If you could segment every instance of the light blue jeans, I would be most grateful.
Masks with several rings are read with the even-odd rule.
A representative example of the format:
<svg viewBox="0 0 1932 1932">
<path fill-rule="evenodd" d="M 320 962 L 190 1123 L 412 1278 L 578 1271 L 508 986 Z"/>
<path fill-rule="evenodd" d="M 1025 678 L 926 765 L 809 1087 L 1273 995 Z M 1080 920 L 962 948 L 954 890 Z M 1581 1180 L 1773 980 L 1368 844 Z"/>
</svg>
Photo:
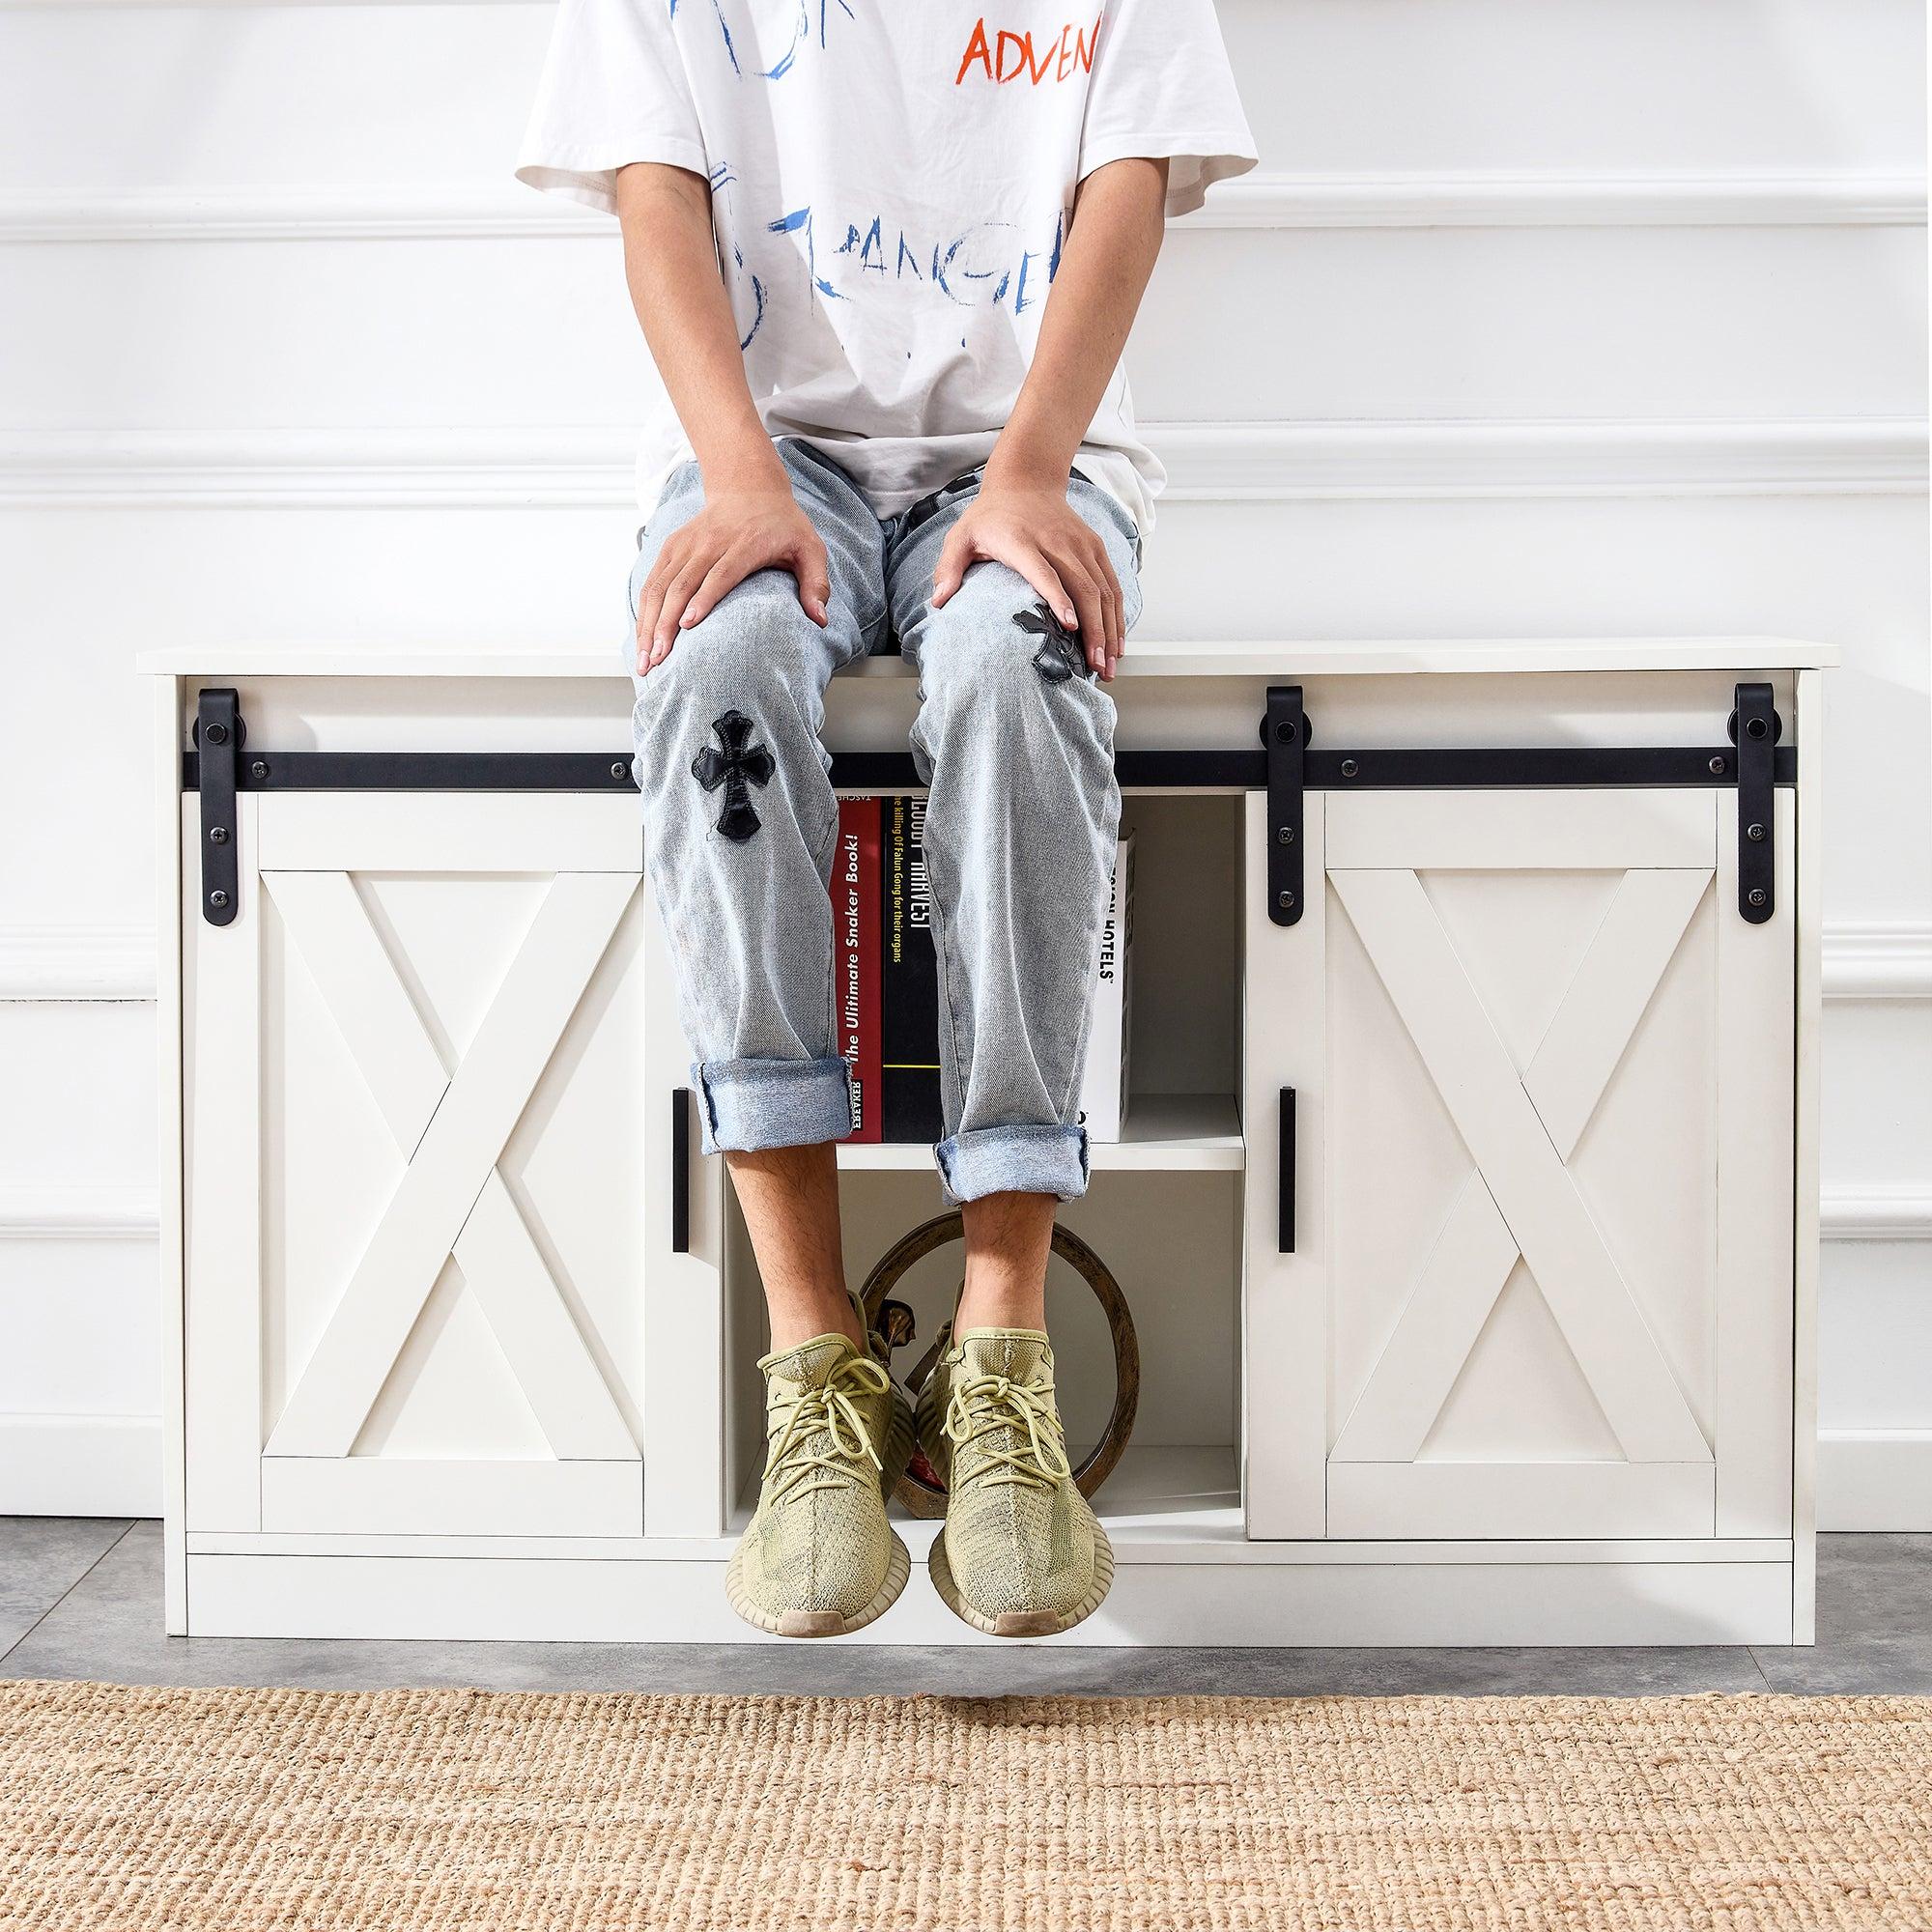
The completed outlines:
<svg viewBox="0 0 1932 1932">
<path fill-rule="evenodd" d="M 921 682 L 910 750 L 929 794 L 923 831 L 939 972 L 943 1139 L 934 1153 L 948 1198 L 958 1203 L 1008 1189 L 1077 1197 L 1088 1182 L 1088 1148 L 1076 1108 L 1121 807 L 1113 760 L 1114 703 L 1030 585 L 1003 564 L 978 563 L 944 609 L 929 606 L 933 573 L 944 539 L 980 485 L 977 471 L 881 524 L 849 477 L 814 448 L 788 438 L 778 445 L 798 501 L 828 546 L 831 620 L 823 630 L 804 615 L 790 573 L 765 570 L 743 582 L 635 685 L 634 734 L 648 868 L 673 955 L 708 1152 L 837 1141 L 851 1131 L 850 1069 L 837 1052 L 830 878 L 838 823 L 821 734 L 828 679 L 896 635 Z M 1075 473 L 1067 501 L 1100 535 L 1122 584 L 1129 625 L 1138 614 L 1137 536 L 1128 514 L 1107 494 Z M 643 532 L 630 585 L 631 613 L 661 544 L 703 505 L 700 473 L 689 463 L 672 475 Z"/>
</svg>

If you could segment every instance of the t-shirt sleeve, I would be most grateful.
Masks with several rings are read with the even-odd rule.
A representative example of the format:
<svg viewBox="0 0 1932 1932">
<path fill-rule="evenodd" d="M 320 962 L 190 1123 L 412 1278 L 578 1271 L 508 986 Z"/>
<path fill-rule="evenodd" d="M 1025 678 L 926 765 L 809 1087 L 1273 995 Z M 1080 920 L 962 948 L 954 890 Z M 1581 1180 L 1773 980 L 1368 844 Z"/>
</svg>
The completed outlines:
<svg viewBox="0 0 1932 1932">
<path fill-rule="evenodd" d="M 1100 26 L 1083 128 L 1078 172 L 1081 179 L 1110 162 L 1134 156 L 1170 159 L 1166 213 L 1172 217 L 1201 207 L 1208 184 L 1246 172 L 1256 164 L 1257 152 L 1236 86 L 1211 0 L 1108 0 Z"/>
<path fill-rule="evenodd" d="M 614 213 L 615 170 L 632 162 L 664 162 L 708 177 L 709 168 L 702 132 L 666 0 L 560 0 L 538 94 L 516 171 L 520 182 Z"/>
</svg>

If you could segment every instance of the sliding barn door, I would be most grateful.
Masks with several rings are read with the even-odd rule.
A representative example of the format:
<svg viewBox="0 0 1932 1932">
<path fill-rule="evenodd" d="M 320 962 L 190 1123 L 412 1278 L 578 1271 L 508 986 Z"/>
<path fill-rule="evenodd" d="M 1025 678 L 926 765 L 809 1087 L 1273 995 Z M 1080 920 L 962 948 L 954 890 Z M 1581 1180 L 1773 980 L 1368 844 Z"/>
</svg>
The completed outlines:
<svg viewBox="0 0 1932 1932">
<path fill-rule="evenodd" d="M 1294 1122 L 1293 1253 L 1270 1202 L 1250 1218 L 1247 1352 L 1249 1524 L 1256 1535 L 1346 1538 L 1683 1538 L 1790 1533 L 1792 966 L 1789 797 L 1779 797 L 1777 916 L 1750 925 L 1737 912 L 1735 793 L 1718 790 L 1330 794 L 1309 799 L 1309 877 L 1324 882 L 1297 926 L 1258 925 L 1249 954 L 1247 1088 L 1250 1144 Z M 1250 867 L 1264 876 L 1261 800 L 1250 821 Z"/>
<path fill-rule="evenodd" d="M 640 843 L 634 799 L 285 792 L 240 799 L 242 875 L 236 922 L 216 928 L 199 918 L 197 803 L 186 803 L 188 1530 L 635 1536 L 641 1532 L 642 1112 L 637 1092 L 643 1061 Z"/>
</svg>

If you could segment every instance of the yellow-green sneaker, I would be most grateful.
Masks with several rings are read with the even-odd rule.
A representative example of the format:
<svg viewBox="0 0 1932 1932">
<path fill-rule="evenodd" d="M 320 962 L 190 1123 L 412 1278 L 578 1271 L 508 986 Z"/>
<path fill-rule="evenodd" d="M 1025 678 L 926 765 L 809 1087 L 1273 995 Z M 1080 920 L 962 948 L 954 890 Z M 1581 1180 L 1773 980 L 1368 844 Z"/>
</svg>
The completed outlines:
<svg viewBox="0 0 1932 1932">
<path fill-rule="evenodd" d="M 976 1629 L 998 1636 L 1044 1636 L 1072 1628 L 1098 1606 L 1111 1585 L 1114 1564 L 1109 1541 L 1072 1479 L 1054 1394 L 1052 1354 L 1044 1332 L 1015 1329 L 971 1329 L 958 1334 L 942 1352 L 920 1397 L 917 1420 L 921 1446 L 948 1489 L 947 1516 L 928 1557 L 931 1580 L 947 1606 Z"/>
<path fill-rule="evenodd" d="M 910 1406 L 884 1364 L 834 1332 L 759 1361 L 767 1381 L 767 1461 L 756 1510 L 726 1569 L 726 1592 L 734 1611 L 756 1628 L 783 1636 L 810 1637 L 843 1634 L 871 1623 L 895 1602 L 909 1575 L 909 1552 L 886 1520 L 886 1500 L 910 1457 L 914 1425 Z"/>
</svg>

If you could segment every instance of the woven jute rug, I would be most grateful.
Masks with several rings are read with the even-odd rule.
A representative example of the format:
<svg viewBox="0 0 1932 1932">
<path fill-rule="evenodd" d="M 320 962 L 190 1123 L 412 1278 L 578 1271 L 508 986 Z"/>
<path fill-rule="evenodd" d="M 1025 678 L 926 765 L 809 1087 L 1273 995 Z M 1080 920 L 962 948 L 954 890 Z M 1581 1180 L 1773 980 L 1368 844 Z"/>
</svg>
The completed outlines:
<svg viewBox="0 0 1932 1932">
<path fill-rule="evenodd" d="M 1488 1932 L 1932 1928 L 1932 1698 L 1774 1698 L 856 1699 L 188 1690 L 19 1683 L 0 1687 L 0 1924 L 10 1929 L 440 1932 L 945 1928 L 947 1932 Z"/>
</svg>

